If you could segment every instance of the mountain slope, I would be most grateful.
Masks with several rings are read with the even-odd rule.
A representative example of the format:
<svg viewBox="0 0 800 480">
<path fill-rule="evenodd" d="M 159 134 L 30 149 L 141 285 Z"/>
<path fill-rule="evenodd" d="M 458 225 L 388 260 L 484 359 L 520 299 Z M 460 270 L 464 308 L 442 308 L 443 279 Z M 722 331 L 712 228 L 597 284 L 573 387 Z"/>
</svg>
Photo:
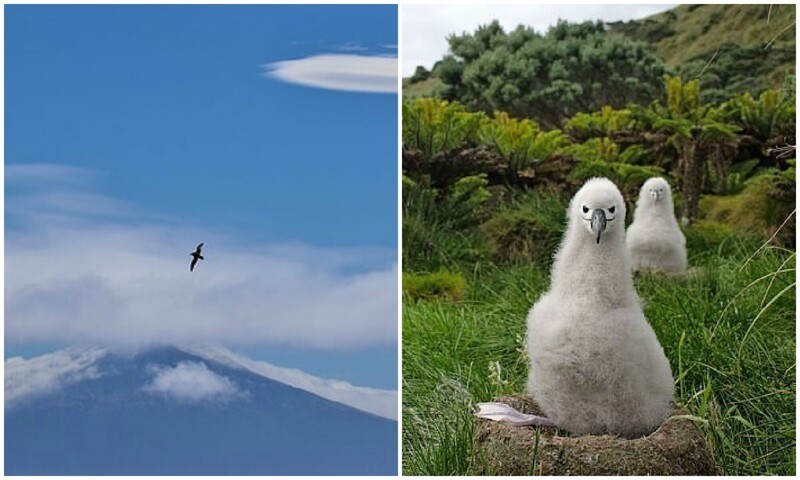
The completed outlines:
<svg viewBox="0 0 800 480">
<path fill-rule="evenodd" d="M 726 62 L 725 55 L 729 56 L 729 62 L 735 61 L 737 56 L 742 56 L 767 67 L 758 72 L 749 71 L 742 74 L 758 77 L 755 83 L 767 87 L 780 88 L 788 75 L 793 75 L 795 71 L 796 28 L 793 24 L 796 16 L 796 5 L 743 4 L 739 5 L 709 4 L 705 5 L 681 5 L 675 8 L 643 19 L 609 24 L 610 31 L 627 35 L 634 39 L 649 42 L 669 66 L 679 70 L 688 62 L 697 62 L 702 69 L 713 57 L 715 62 Z M 726 45 L 739 48 L 725 48 Z"/>
<path fill-rule="evenodd" d="M 342 381 L 319 378 L 296 369 L 278 367 L 262 361 L 255 361 L 234 353 L 224 348 L 212 346 L 203 347 L 181 347 L 182 351 L 234 368 L 243 369 L 315 394 L 324 398 L 393 420 L 397 419 L 398 396 L 396 391 L 384 390 L 362 387 L 357 387 Z"/>
<path fill-rule="evenodd" d="M 17 398 L 5 408 L 5 446 L 6 474 L 71 475 L 119 474 L 136 475 L 261 475 L 284 474 L 325 475 L 395 474 L 397 470 L 397 423 L 341 404 L 241 368 L 235 368 L 176 348 L 166 347 L 128 355 L 106 353 L 72 371 L 63 367 L 60 385 Z"/>
</svg>

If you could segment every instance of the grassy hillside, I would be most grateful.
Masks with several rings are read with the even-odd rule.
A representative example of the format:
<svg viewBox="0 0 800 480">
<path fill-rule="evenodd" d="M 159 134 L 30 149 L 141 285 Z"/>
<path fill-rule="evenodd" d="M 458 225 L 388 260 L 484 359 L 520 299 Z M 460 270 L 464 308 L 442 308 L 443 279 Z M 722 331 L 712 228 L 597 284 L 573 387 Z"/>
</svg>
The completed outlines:
<svg viewBox="0 0 800 480">
<path fill-rule="evenodd" d="M 794 23 L 796 12 L 795 5 L 712 5 L 682 5 L 668 11 L 639 20 L 611 24 L 611 31 L 628 35 L 632 38 L 650 43 L 670 67 L 677 69 L 686 62 L 703 59 L 708 62 L 719 48 L 727 44 L 732 44 L 755 52 L 769 64 L 769 71 L 757 72 L 766 82 L 767 86 L 775 88 L 782 86 L 787 74 L 795 74 L 795 59 L 796 29 Z M 714 62 L 724 61 L 722 55 L 718 54 Z"/>
<path fill-rule="evenodd" d="M 763 47 L 775 37 L 774 45 L 778 47 L 790 47 L 794 50 L 795 40 L 795 30 L 794 25 L 776 38 L 777 33 L 795 19 L 795 5 L 772 5 L 770 14 L 770 5 L 730 5 L 712 4 L 710 5 L 682 5 L 668 11 L 639 20 L 611 24 L 611 30 L 628 35 L 636 39 L 653 44 L 657 51 L 669 65 L 675 66 L 698 55 L 714 51 L 720 46 L 726 43 L 733 43 L 746 47 L 758 46 Z"/>
<path fill-rule="evenodd" d="M 446 88 L 443 82 L 437 77 L 432 77 L 425 80 L 413 83 L 411 82 L 409 78 L 404 78 L 403 83 L 403 98 L 407 100 L 412 100 L 423 97 L 439 97 L 445 88 Z"/>
</svg>

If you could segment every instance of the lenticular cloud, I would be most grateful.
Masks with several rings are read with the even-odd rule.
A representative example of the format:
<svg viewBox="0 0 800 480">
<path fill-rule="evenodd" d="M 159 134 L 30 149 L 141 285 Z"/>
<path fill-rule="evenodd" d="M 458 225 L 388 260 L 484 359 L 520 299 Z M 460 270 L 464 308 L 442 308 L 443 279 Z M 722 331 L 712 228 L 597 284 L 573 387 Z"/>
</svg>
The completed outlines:
<svg viewBox="0 0 800 480">
<path fill-rule="evenodd" d="M 311 87 L 335 90 L 370 93 L 397 93 L 397 58 L 386 56 L 375 56 L 344 54 L 326 54 L 297 59 L 277 62 L 265 65 L 266 70 L 265 75 L 290 83 Z"/>
</svg>

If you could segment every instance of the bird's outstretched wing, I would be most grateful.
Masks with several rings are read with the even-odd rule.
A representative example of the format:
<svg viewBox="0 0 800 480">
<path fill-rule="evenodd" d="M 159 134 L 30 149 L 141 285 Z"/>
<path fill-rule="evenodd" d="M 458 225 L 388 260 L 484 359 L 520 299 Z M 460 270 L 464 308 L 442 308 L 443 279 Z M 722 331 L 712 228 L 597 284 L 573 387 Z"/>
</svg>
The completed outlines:
<svg viewBox="0 0 800 480">
<path fill-rule="evenodd" d="M 200 254 L 203 246 L 205 244 L 202 242 L 196 247 L 196 251 L 194 251 L 198 254 Z"/>
<path fill-rule="evenodd" d="M 199 257 L 195 256 L 192 261 L 190 265 L 190 272 L 194 270 L 193 269 L 198 261 L 198 258 Z"/>
</svg>

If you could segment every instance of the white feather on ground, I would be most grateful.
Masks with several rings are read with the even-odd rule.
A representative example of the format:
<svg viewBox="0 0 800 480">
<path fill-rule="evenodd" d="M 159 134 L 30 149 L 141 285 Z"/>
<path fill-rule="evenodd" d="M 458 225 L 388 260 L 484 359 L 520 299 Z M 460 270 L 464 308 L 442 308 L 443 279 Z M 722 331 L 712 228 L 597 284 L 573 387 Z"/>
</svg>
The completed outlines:
<svg viewBox="0 0 800 480">
<path fill-rule="evenodd" d="M 642 187 L 638 199 L 633 222 L 628 229 L 626 240 L 634 271 L 660 271 L 677 273 L 686 271 L 687 265 L 686 241 L 675 217 L 670 185 L 664 178 L 654 177 L 646 181 Z"/>
<path fill-rule="evenodd" d="M 568 210 L 568 227 L 553 263 L 550 288 L 533 307 L 528 316 L 528 351 L 530 363 L 528 390 L 546 415 L 558 426 L 574 434 L 613 434 L 633 439 L 654 431 L 670 414 L 673 398 L 673 381 L 669 363 L 652 329 L 645 318 L 633 286 L 630 262 L 625 244 L 625 204 L 617 187 L 608 179 L 590 179 L 574 197 Z M 607 217 L 607 226 L 599 238 L 592 219 L 602 215 Z"/>
</svg>

